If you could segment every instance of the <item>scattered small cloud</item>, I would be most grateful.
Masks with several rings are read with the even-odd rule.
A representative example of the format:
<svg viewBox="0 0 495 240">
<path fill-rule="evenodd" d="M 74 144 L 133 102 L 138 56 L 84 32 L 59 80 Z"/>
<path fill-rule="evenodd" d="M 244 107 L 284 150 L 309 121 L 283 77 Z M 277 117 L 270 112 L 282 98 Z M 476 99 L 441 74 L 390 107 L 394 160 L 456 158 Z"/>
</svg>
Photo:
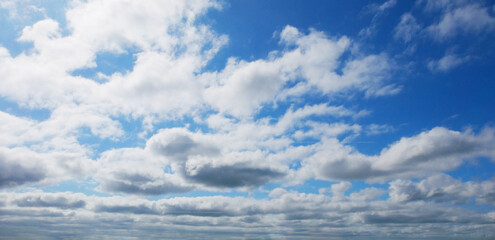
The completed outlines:
<svg viewBox="0 0 495 240">
<path fill-rule="evenodd" d="M 470 56 L 460 57 L 454 54 L 449 54 L 447 55 L 446 55 L 440 59 L 436 60 L 432 60 L 428 62 L 428 68 L 433 72 L 445 72 L 457 67 L 462 64 L 470 60 Z"/>
</svg>

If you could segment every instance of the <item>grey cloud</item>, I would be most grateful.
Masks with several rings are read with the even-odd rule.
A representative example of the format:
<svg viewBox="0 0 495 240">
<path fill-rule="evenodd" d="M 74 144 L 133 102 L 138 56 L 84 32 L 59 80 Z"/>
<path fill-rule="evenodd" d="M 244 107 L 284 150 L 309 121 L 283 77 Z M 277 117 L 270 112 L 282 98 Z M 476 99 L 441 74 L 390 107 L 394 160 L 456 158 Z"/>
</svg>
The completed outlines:
<svg viewBox="0 0 495 240">
<path fill-rule="evenodd" d="M 179 205 L 174 205 L 176 206 L 169 206 L 165 212 L 164 214 L 181 216 L 182 215 L 198 216 L 203 217 L 216 217 L 235 216 L 240 214 L 234 212 L 230 209 L 216 208 L 203 209 L 199 209 L 195 207 L 183 207 Z"/>
<path fill-rule="evenodd" d="M 371 166 L 368 161 L 350 156 L 349 158 L 341 158 L 330 161 L 325 163 L 317 169 L 318 173 L 324 176 L 328 176 L 332 178 L 344 180 L 361 179 L 365 179 L 371 177 L 377 173 L 371 170 Z"/>
<path fill-rule="evenodd" d="M 187 158 L 187 154 L 191 152 L 195 148 L 197 148 L 199 144 L 198 144 L 192 140 L 189 136 L 179 135 L 180 136 L 175 136 L 175 138 L 170 142 L 165 145 L 156 145 L 154 146 L 154 150 L 162 154 L 167 156 L 176 157 Z"/>
<path fill-rule="evenodd" d="M 458 168 L 466 159 L 474 159 L 478 157 L 487 157 L 495 161 L 495 152 L 493 148 L 495 144 L 495 129 L 487 128 L 476 135 L 469 131 L 461 132 L 453 131 L 440 126 L 411 137 L 405 137 L 382 150 L 378 156 L 369 156 L 356 152 L 353 148 L 341 145 L 338 141 L 330 141 L 321 144 L 320 149 L 311 157 L 304 161 L 300 174 L 307 174 L 310 170 L 319 178 L 334 180 L 347 180 L 358 179 L 381 182 L 396 178 L 417 178 L 430 176 L 439 172 L 449 171 Z"/>
<path fill-rule="evenodd" d="M 425 201 L 430 200 L 438 202 L 449 202 L 453 204 L 466 204 L 471 202 L 474 197 L 478 202 L 495 204 L 495 182 L 490 180 L 479 182 L 471 182 L 473 181 L 463 182 L 457 180 L 450 176 L 445 174 L 439 174 L 417 182 L 413 182 L 409 180 L 396 180 L 390 183 L 389 191 L 390 199 L 393 202 Z"/>
<path fill-rule="evenodd" d="M 13 201 L 17 206 L 22 207 L 54 207 L 64 209 L 73 209 L 82 208 L 86 206 L 86 202 L 84 200 L 76 199 L 69 199 L 65 197 L 61 196 L 52 197 L 48 196 L 29 196 L 24 198 Z"/>
<path fill-rule="evenodd" d="M 283 177 L 285 173 L 268 168 L 256 167 L 249 167 L 241 163 L 230 165 L 214 167 L 210 164 L 204 165 L 196 169 L 195 173 L 190 175 L 186 173 L 187 178 L 199 183 L 216 187 L 227 187 L 231 188 L 242 187 L 251 187 L 260 186 L 272 180 Z"/>
<path fill-rule="evenodd" d="M 186 161 L 189 157 L 194 155 L 213 156 L 219 155 L 220 151 L 219 149 L 210 143 L 203 141 L 199 141 L 194 139 L 191 133 L 184 129 L 169 129 L 160 133 L 151 138 L 148 143 L 148 148 L 154 153 L 168 157 L 172 160 L 179 161 Z"/>
<path fill-rule="evenodd" d="M 37 210 L 29 209 L 0 209 L 0 215 L 3 216 L 19 217 L 38 218 L 36 217 L 43 218 L 51 218 L 64 217 L 66 216 L 63 212 L 50 210 L 46 209 L 35 209 Z"/>
<path fill-rule="evenodd" d="M 164 172 L 165 164 L 145 150 L 140 148 L 131 148 L 127 149 L 121 149 L 111 150 L 104 152 L 98 162 L 99 166 L 98 171 L 95 175 L 95 180 L 100 182 L 98 189 L 104 191 L 116 193 L 121 193 L 139 195 L 156 195 L 174 193 L 182 193 L 192 190 L 193 186 L 187 184 L 176 174 Z"/>
<path fill-rule="evenodd" d="M 46 178 L 46 170 L 42 166 L 38 166 L 31 156 L 23 155 L 25 156 L 11 156 L 16 154 L 11 151 L 0 148 L 0 167 L 2 170 L 0 177 L 0 188 L 9 188 L 14 187 L 25 184 L 34 183 L 38 182 Z M 24 157 L 30 159 L 21 159 Z"/>
<path fill-rule="evenodd" d="M 189 186 L 185 186 L 179 185 L 173 182 L 167 181 L 167 179 L 155 179 L 148 176 L 138 174 L 138 173 L 133 174 L 121 173 L 115 173 L 112 178 L 105 178 L 101 179 L 101 189 L 110 192 L 124 193 L 128 194 L 147 195 L 156 195 L 174 193 L 181 193 L 191 191 L 193 188 Z"/>
<path fill-rule="evenodd" d="M 314 228 L 331 227 L 334 231 L 336 237 L 342 237 L 351 232 L 357 235 L 367 235 L 379 238 L 380 234 L 385 234 L 390 238 L 402 236 L 405 230 L 413 231 L 409 235 L 419 237 L 415 233 L 427 231 L 432 237 L 443 236 L 448 233 L 462 235 L 461 239 L 469 239 L 465 233 L 473 230 L 482 231 L 490 236 L 495 234 L 490 228 L 494 223 L 493 216 L 472 210 L 456 208 L 449 208 L 444 204 L 417 202 L 396 203 L 385 201 L 364 202 L 350 197 L 334 198 L 323 195 L 299 193 L 290 191 L 270 200 L 239 197 L 188 197 L 164 199 L 154 201 L 143 199 L 131 199 L 123 197 L 100 197 L 71 193 L 0 193 L 1 198 L 9 199 L 7 205 L 0 207 L 1 215 L 11 217 L 0 222 L 0 231 L 10 224 L 23 227 L 22 232 L 36 232 L 40 234 L 47 234 L 46 229 L 50 232 L 58 232 L 68 226 L 80 232 L 73 236 L 89 236 L 82 234 L 86 231 L 98 232 L 93 239 L 103 238 L 105 236 L 120 236 L 118 231 L 125 229 L 127 236 L 138 236 L 142 239 L 155 239 L 163 238 L 162 231 L 173 232 L 188 226 L 197 227 L 186 231 L 194 231 L 198 228 L 215 226 L 215 231 L 221 231 L 228 238 L 238 231 L 254 234 L 267 228 L 274 229 L 269 232 L 283 231 L 285 236 L 291 238 L 315 238 Z M 47 209 L 43 206 L 33 206 L 28 209 L 19 208 L 16 204 L 27 197 L 34 199 L 46 199 L 63 197 L 73 202 L 85 201 L 84 210 L 59 207 Z M 212 236 L 209 228 L 201 233 L 205 236 Z M 403 228 L 404 224 L 408 224 L 408 229 Z M 459 229 L 453 226 L 466 226 Z M 261 239 L 266 235 L 258 235 Z"/>
<path fill-rule="evenodd" d="M 288 220 L 298 220 L 317 219 L 327 219 L 328 217 L 325 213 L 319 212 L 309 212 L 299 211 L 301 212 L 296 212 L 284 214 L 285 219 Z"/>
<path fill-rule="evenodd" d="M 256 152 L 221 153 L 219 146 L 207 141 L 211 136 L 198 133 L 194 134 L 185 129 L 168 129 L 152 137 L 146 147 L 156 154 L 167 157 L 171 160 L 178 174 L 188 181 L 212 187 L 225 188 L 253 187 L 260 186 L 272 180 L 285 176 L 286 172 L 263 164 L 257 165 L 256 162 L 262 163 L 261 158 L 265 157 L 264 155 Z"/>
<path fill-rule="evenodd" d="M 416 224 L 420 225 L 427 224 L 446 224 L 444 225 L 453 224 L 494 224 L 495 221 L 486 215 L 478 214 L 473 215 L 466 211 L 461 211 L 457 209 L 441 208 L 442 207 L 430 208 L 425 205 L 410 205 L 407 210 L 395 211 L 387 211 L 379 213 L 363 213 L 362 218 L 363 222 L 369 224 Z"/>
<path fill-rule="evenodd" d="M 147 214 L 156 215 L 160 213 L 155 209 L 144 204 L 140 204 L 142 205 L 131 206 L 133 205 L 97 205 L 94 210 L 97 212 L 118 213 L 122 213 L 141 214 Z"/>
<path fill-rule="evenodd" d="M 415 215 L 397 214 L 393 213 L 391 214 L 366 214 L 363 218 L 364 222 L 370 224 L 400 224 L 409 223 L 407 224 L 414 223 L 418 224 L 431 223 L 448 223 L 453 221 L 448 219 L 447 219 L 442 212 L 431 212 L 426 214 L 413 214 Z"/>
<path fill-rule="evenodd" d="M 8 148 L 0 146 L 0 168 L 3 172 L 0 175 L 0 189 L 5 188 L 13 188 L 24 185 L 47 184 L 62 180 L 72 179 L 85 176 L 93 166 L 93 162 L 85 157 L 84 154 L 70 152 L 66 149 L 62 151 L 53 150 L 49 152 L 38 152 L 26 147 L 20 147 Z M 37 148 L 43 148 L 39 146 Z"/>
</svg>

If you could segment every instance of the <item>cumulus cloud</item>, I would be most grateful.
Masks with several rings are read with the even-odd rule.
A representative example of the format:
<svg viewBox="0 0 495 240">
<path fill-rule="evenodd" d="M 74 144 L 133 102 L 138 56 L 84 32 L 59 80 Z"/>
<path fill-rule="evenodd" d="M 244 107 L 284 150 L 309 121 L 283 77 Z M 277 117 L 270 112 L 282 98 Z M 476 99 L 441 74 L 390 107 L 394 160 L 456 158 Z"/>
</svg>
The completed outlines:
<svg viewBox="0 0 495 240">
<path fill-rule="evenodd" d="M 47 17 L 19 28 L 17 41 L 26 48 L 19 54 L 0 46 L 0 86 L 0 96 L 7 106 L 0 114 L 0 232 L 9 238 L 28 239 L 41 232 L 59 239 L 76 238 L 96 226 L 101 235 L 95 237 L 117 236 L 150 239 L 155 235 L 164 238 L 163 229 L 167 229 L 166 238 L 187 237 L 188 232 L 219 234 L 224 238 L 245 231 L 245 238 L 256 238 L 271 230 L 274 238 L 290 238 L 294 236 L 327 237 L 330 230 L 337 237 L 350 238 L 349 233 L 387 237 L 410 231 L 415 238 L 426 228 L 431 236 L 442 236 L 453 231 L 461 236 L 468 230 L 488 229 L 495 222 L 495 213 L 464 209 L 446 209 L 445 204 L 466 202 L 475 198 L 474 204 L 494 204 L 493 181 L 463 182 L 441 173 L 458 168 L 464 161 L 485 157 L 494 159 L 495 134 L 491 127 L 476 134 L 468 130 L 461 132 L 439 127 L 396 141 L 376 155 L 363 154 L 351 145 L 353 139 L 392 132 L 395 128 L 386 124 L 371 124 L 361 119 L 372 114 L 371 110 L 360 108 L 361 100 L 399 93 L 403 87 L 392 79 L 397 68 L 396 58 L 384 52 L 371 52 L 350 36 L 334 35 L 314 29 L 300 29 L 288 25 L 275 34 L 278 44 L 265 58 L 248 60 L 230 57 L 222 68 L 212 69 L 208 65 L 229 38 L 216 32 L 204 22 L 207 11 L 221 8 L 220 2 L 204 0 L 165 1 L 89 0 L 68 2 L 64 21 Z M 493 15 L 484 5 L 468 2 L 428 1 L 425 11 L 441 11 L 441 18 L 424 32 L 441 40 L 462 34 L 481 33 L 492 29 Z M 49 193 L 36 190 L 64 180 L 96 181 L 95 195 L 67 192 Z M 421 31 L 421 23 L 411 14 L 404 14 L 394 31 L 394 37 L 410 45 Z M 130 66 L 122 71 L 102 73 L 101 55 L 129 58 Z M 431 71 L 447 71 L 469 60 L 454 54 L 429 62 Z M 319 194 L 298 192 L 285 187 L 303 183 L 309 179 L 323 180 Z M 8 9 L 11 18 L 18 17 L 22 5 L 33 5 L 34 0 L 18 1 L 0 0 L 0 7 Z M 375 16 L 370 30 L 376 26 L 377 17 L 396 5 L 396 0 L 372 5 Z M 226 196 L 176 197 L 176 194 L 201 194 L 202 191 L 221 192 Z M 389 188 L 368 185 L 359 191 L 359 183 L 388 182 Z M 427 227 L 411 226 L 404 228 L 395 223 L 430 223 Z M 39 110 L 46 111 L 46 117 L 37 117 L 30 113 Z M 253 192 L 267 194 L 266 198 L 251 197 Z M 29 10 L 45 13 L 41 7 Z M 468 227 L 451 230 L 469 222 Z"/>
<path fill-rule="evenodd" d="M 490 180 L 479 182 L 473 182 L 471 181 L 463 182 L 445 174 L 439 174 L 430 177 L 419 182 L 413 182 L 409 180 L 396 180 L 390 183 L 389 189 L 390 201 L 397 202 L 418 201 L 422 200 L 423 201 L 432 200 L 438 202 L 452 202 L 456 204 L 468 204 L 473 198 L 482 203 L 488 203 L 493 204 L 495 199 L 495 183 Z"/>
<path fill-rule="evenodd" d="M 130 149 L 117 149 L 104 152 L 98 160 L 98 171 L 94 178 L 102 184 L 98 188 L 103 191 L 110 192 L 143 195 L 155 195 L 186 192 L 192 190 L 193 186 L 189 185 L 183 181 L 176 175 L 165 172 L 165 164 L 145 150 L 138 148 Z"/>
<path fill-rule="evenodd" d="M 271 180 L 284 176 L 286 171 L 282 165 L 276 165 L 276 163 L 268 164 L 265 162 L 266 154 L 259 151 L 229 151 L 228 147 L 219 148 L 223 138 L 221 135 L 206 135 L 198 133 L 191 133 L 184 129 L 168 129 L 163 130 L 152 138 L 148 144 L 150 150 L 156 154 L 167 158 L 170 162 L 173 170 L 182 175 L 184 178 L 197 183 L 215 187 L 249 187 L 260 186 Z"/>
<path fill-rule="evenodd" d="M 30 156 L 25 156 L 24 157 L 35 161 L 27 163 L 23 157 L 23 156 L 11 156 L 19 153 L 18 151 L 2 148 L 0 151 L 0 166 L 2 166 L 2 174 L 0 182 L 0 187 L 3 188 L 9 187 L 13 187 L 27 183 L 34 183 L 42 180 L 46 177 L 45 167 Z"/>
<path fill-rule="evenodd" d="M 47 153 L 38 153 L 24 147 L 10 148 L 0 147 L 0 166 L 2 166 L 2 175 L 0 178 L 0 188 L 11 188 L 26 184 L 44 184 L 51 183 L 63 180 L 87 176 L 94 168 L 94 163 L 85 157 L 75 153 L 59 152 L 55 151 Z"/>
<path fill-rule="evenodd" d="M 212 134 L 195 133 L 179 128 L 162 130 L 148 141 L 145 148 L 114 150 L 105 152 L 99 160 L 100 170 L 96 179 L 102 183 L 101 189 L 105 191 L 150 195 L 190 191 L 196 188 L 240 188 L 247 189 L 260 186 L 273 181 L 287 181 L 294 185 L 310 178 L 333 180 L 364 180 L 372 182 L 381 182 L 399 178 L 404 179 L 426 177 L 437 173 L 456 169 L 466 160 L 481 157 L 495 158 L 491 147 L 495 141 L 493 130 L 488 128 L 476 135 L 468 131 L 458 132 L 439 127 L 421 133 L 413 137 L 403 138 L 382 150 L 379 155 L 371 156 L 357 152 L 353 147 L 344 145 L 335 137 L 343 131 L 349 131 L 349 126 L 343 125 L 343 130 L 327 130 L 335 133 L 310 135 L 314 130 L 308 130 L 304 136 L 320 137 L 322 141 L 307 146 L 293 147 L 289 143 L 284 147 L 285 151 L 274 153 L 257 150 L 255 145 L 252 150 L 237 148 L 237 143 L 229 144 L 239 136 L 231 135 L 236 132 Z M 296 171 L 289 170 L 288 165 L 301 160 L 302 167 Z M 317 129 L 326 129 L 319 125 Z"/>
<path fill-rule="evenodd" d="M 226 155 L 219 159 L 201 158 L 193 158 L 188 161 L 185 166 L 185 174 L 188 179 L 208 186 L 223 187 L 254 187 L 261 186 L 270 181 L 273 181 L 286 175 L 287 169 L 283 165 L 269 164 L 265 163 L 266 155 L 260 152 L 237 152 Z"/>
<path fill-rule="evenodd" d="M 275 55 L 268 59 L 249 62 L 230 59 L 225 68 L 222 72 L 207 76 L 216 80 L 205 91 L 205 100 L 220 111 L 237 116 L 247 116 L 258 110 L 265 103 L 269 103 L 277 99 L 284 99 L 295 94 L 299 95 L 314 89 L 324 94 L 333 94 L 351 89 L 355 89 L 364 92 L 368 96 L 376 96 L 398 93 L 398 87 L 388 88 L 383 83 L 388 79 L 393 66 L 392 61 L 384 54 L 356 57 L 342 64 L 341 56 L 348 51 L 351 43 L 350 38 L 344 37 L 333 39 L 320 32 L 313 30 L 307 35 L 302 33 L 297 29 L 291 26 L 286 26 L 280 34 L 280 43 L 287 47 L 288 49 Z M 285 83 L 299 79 L 305 80 L 290 88 L 284 88 Z M 343 65 L 341 74 L 337 73 L 341 64 Z"/>
<path fill-rule="evenodd" d="M 21 118 L 2 112 L 0 118 L 3 124 L 0 143 L 8 148 L 19 149 L 26 148 L 25 153 L 36 155 L 33 159 L 48 159 L 40 162 L 41 168 L 28 158 L 20 158 L 11 150 L 2 158 L 9 170 L 3 182 L 10 186 L 39 182 L 45 179 L 67 179 L 80 177 L 74 167 L 79 166 L 82 172 L 87 171 L 89 165 L 95 164 L 87 158 L 94 153 L 78 141 L 85 127 L 89 128 L 90 135 L 115 140 L 124 134 L 121 124 L 115 118 L 127 115 L 136 118 L 142 115 L 156 114 L 165 116 L 168 112 L 181 109 L 185 112 L 199 102 L 198 97 L 202 84 L 194 75 L 226 40 L 226 37 L 215 35 L 208 27 L 195 24 L 195 18 L 211 7 L 219 7 L 216 3 L 208 1 L 177 2 L 164 8 L 170 11 L 157 11 L 165 6 L 158 1 L 133 6 L 140 11 L 115 11 L 115 9 L 128 9 L 130 3 L 119 1 L 88 1 L 69 3 L 67 15 L 67 29 L 62 29 L 57 21 L 47 18 L 23 28 L 18 41 L 33 42 L 33 48 L 12 57 L 7 49 L 1 48 L 0 61 L 1 85 L 10 87 L 0 89 L 0 96 L 24 108 L 46 108 L 51 113 L 48 119 L 39 121 Z M 132 72 L 108 76 L 109 80 L 105 85 L 84 77 L 70 75 L 73 70 L 98 67 L 95 62 L 97 53 L 108 52 L 120 54 L 134 48 L 139 49 Z M 13 4 L 9 1 L 2 1 L 2 7 Z M 105 29 L 100 28 L 101 22 L 105 22 Z M 17 178 L 9 173 L 18 173 Z"/>
<path fill-rule="evenodd" d="M 168 111 L 182 109 L 198 104 L 196 96 L 203 83 L 197 80 L 194 76 L 218 48 L 226 42 L 226 37 L 215 35 L 207 26 L 198 26 L 194 24 L 195 17 L 218 4 L 208 1 L 180 1 L 165 6 L 158 1 L 147 4 L 135 4 L 134 11 L 114 10 L 128 8 L 130 3 L 122 1 L 89 1 L 71 3 L 66 15 L 69 34 L 63 36 L 58 22 L 52 19 L 45 19 L 23 29 L 20 40 L 35 43 L 31 52 L 23 52 L 19 56 L 2 58 L 2 83 L 12 87 L 0 91 L 1 95 L 21 104 L 39 108 L 53 108 L 72 102 L 83 103 L 84 107 L 90 106 L 111 114 L 121 113 L 137 115 L 151 112 L 165 115 Z M 101 85 L 91 79 L 71 76 L 70 71 L 97 67 L 95 60 L 97 54 L 103 52 L 123 53 L 135 47 L 141 52 L 136 55 L 135 67 L 131 73 L 111 76 L 107 84 Z M 156 104 L 160 97 L 169 104 Z M 105 22 L 105 29 L 101 28 L 101 22 Z M 156 10 L 165 7 L 168 11 Z M 172 104 L 174 99 L 179 99 L 176 104 Z M 25 72 L 20 69 L 31 69 Z"/>
<path fill-rule="evenodd" d="M 28 184 L 46 184 L 62 180 L 75 179 L 87 176 L 93 171 L 95 164 L 90 158 L 91 150 L 79 143 L 74 134 L 78 133 L 78 129 L 84 126 L 88 126 L 93 134 L 103 136 L 118 136 L 122 134 L 118 124 L 107 117 L 96 115 L 90 113 L 82 114 L 66 108 L 61 108 L 52 113 L 48 119 L 40 121 L 19 117 L 0 111 L 0 120 L 2 124 L 0 136 L 0 146 L 2 153 L 2 164 L 5 170 L 2 187 L 13 187 Z"/>
<path fill-rule="evenodd" d="M 427 176 L 434 173 L 453 170 L 460 166 L 465 160 L 483 157 L 495 158 L 492 147 L 495 140 L 493 129 L 487 128 L 475 135 L 469 131 L 459 132 L 438 127 L 411 137 L 405 137 L 382 150 L 380 154 L 375 156 L 368 156 L 355 151 L 352 147 L 343 145 L 335 139 L 328 139 L 323 142 L 311 157 L 303 161 L 303 167 L 299 172 L 301 178 L 315 176 L 319 178 L 334 180 L 339 179 L 347 180 L 354 179 L 362 179 L 370 181 L 383 181 L 398 178 L 418 178 Z"/>
</svg>

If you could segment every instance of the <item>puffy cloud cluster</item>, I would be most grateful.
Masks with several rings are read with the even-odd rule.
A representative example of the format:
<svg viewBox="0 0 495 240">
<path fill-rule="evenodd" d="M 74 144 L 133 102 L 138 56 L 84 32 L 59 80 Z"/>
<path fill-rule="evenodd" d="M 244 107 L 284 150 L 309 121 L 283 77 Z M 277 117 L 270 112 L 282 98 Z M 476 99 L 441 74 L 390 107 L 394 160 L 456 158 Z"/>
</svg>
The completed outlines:
<svg viewBox="0 0 495 240">
<path fill-rule="evenodd" d="M 374 155 L 366 154 L 350 144 L 358 136 L 372 137 L 396 131 L 395 126 L 357 121 L 373 113 L 345 101 L 352 98 L 366 99 L 398 94 L 403 87 L 392 78 L 398 67 L 393 57 L 385 52 L 368 53 L 360 50 L 360 44 L 348 36 L 332 36 L 316 29 L 304 30 L 287 25 L 276 35 L 278 47 L 265 58 L 252 60 L 229 58 L 224 68 L 212 70 L 205 68 L 229 38 L 216 32 L 201 20 L 209 10 L 222 8 L 218 1 L 200 0 L 169 1 L 151 0 L 145 3 L 127 0 L 89 0 L 68 2 L 64 22 L 46 17 L 21 29 L 17 41 L 31 45 L 18 54 L 0 46 L 0 86 L 0 101 L 27 114 L 17 114 L 8 107 L 0 113 L 0 232 L 10 238 L 33 238 L 33 232 L 42 231 L 54 238 L 76 238 L 95 226 L 101 226 L 95 237 L 118 236 L 148 239 L 155 235 L 163 238 L 163 229 L 170 229 L 168 238 L 177 238 L 192 230 L 231 237 L 232 232 L 245 232 L 245 238 L 256 238 L 269 230 L 275 234 L 273 238 L 291 238 L 295 236 L 326 237 L 330 231 L 337 237 L 369 236 L 384 237 L 407 233 L 413 238 L 444 235 L 453 229 L 461 237 L 479 237 L 470 233 L 478 231 L 493 235 L 495 214 L 492 210 L 478 211 L 458 208 L 466 203 L 493 205 L 495 188 L 492 180 L 462 182 L 444 173 L 483 156 L 495 160 L 495 129 L 488 127 L 480 131 L 459 131 L 438 127 L 401 138 Z M 403 15 L 395 30 L 395 38 L 411 45 L 420 34 L 442 41 L 461 34 L 491 31 L 494 18 L 486 5 L 469 1 L 419 1 L 418 5 L 425 6 L 423 13 L 442 12 L 439 21 L 425 27 L 410 13 Z M 49 193 L 35 190 L 67 180 L 94 181 L 97 185 L 91 192 L 111 195 L 106 197 L 67 192 Z M 105 54 L 132 57 L 132 66 L 122 71 L 103 73 L 100 57 Z M 428 66 L 433 71 L 447 71 L 471 59 L 452 52 L 438 60 L 430 60 Z M 319 180 L 332 185 L 319 189 L 319 195 L 286 190 L 309 180 Z M 45 13 L 31 1 L 0 0 L 0 7 L 10 10 L 11 19 L 17 17 L 23 2 L 34 11 Z M 196 191 L 222 192 L 225 196 L 175 197 L 152 200 L 148 197 L 190 193 Z M 372 6 L 377 16 L 396 5 L 397 1 L 392 0 Z M 264 199 L 229 196 L 254 191 L 266 195 Z M 46 111 L 46 117 L 25 117 L 32 111 Z M 355 192 L 355 182 L 365 181 L 368 186 Z M 388 189 L 368 185 L 376 182 L 389 184 Z M 75 235 L 63 235 L 70 227 Z M 430 227 L 419 227 L 416 223 L 428 223 Z M 135 122 L 137 131 L 128 131 Z M 378 26 L 375 19 L 369 31 Z M 125 235 L 118 229 L 127 229 Z"/>
<path fill-rule="evenodd" d="M 2 187 L 8 187 L 90 176 L 101 182 L 99 189 L 105 191 L 150 195 L 183 192 L 199 188 L 254 188 L 272 181 L 300 182 L 311 178 L 349 180 L 387 181 L 396 178 L 423 177 L 434 173 L 456 169 L 464 160 L 482 156 L 493 157 L 490 147 L 493 143 L 493 130 L 488 129 L 478 135 L 438 128 L 396 142 L 377 156 L 368 156 L 341 142 L 338 137 L 352 138 L 362 133 L 375 134 L 390 131 L 390 126 L 349 124 L 342 121 L 332 123 L 310 119 L 315 116 L 331 116 L 337 119 L 358 118 L 370 113 L 365 110 L 355 111 L 339 106 L 316 104 L 289 109 L 277 119 L 264 118 L 253 120 L 254 116 L 267 104 L 288 101 L 308 93 L 315 93 L 335 97 L 343 94 L 362 93 L 367 97 L 398 93 L 400 86 L 387 82 L 394 67 L 393 61 L 384 53 L 367 55 L 357 53 L 349 37 L 335 38 L 313 29 L 306 34 L 291 26 L 286 26 L 279 34 L 282 51 L 274 51 L 265 59 L 248 61 L 231 58 L 223 70 L 210 72 L 201 69 L 227 40 L 195 20 L 210 8 L 220 8 L 218 3 L 204 0 L 175 2 L 170 5 L 156 0 L 146 5 L 123 1 L 92 1 L 71 2 L 66 14 L 66 33 L 54 19 L 44 19 L 24 28 L 18 40 L 33 43 L 33 48 L 13 57 L 7 49 L 1 48 L 1 83 L 10 87 L 0 89 L 1 96 L 22 106 L 50 110 L 48 119 L 37 121 L 1 112 L 2 132 L 2 162 L 7 170 L 2 179 Z M 191 114 L 197 123 L 206 125 L 210 132 L 193 132 L 184 128 L 164 128 L 148 139 L 145 148 L 112 149 L 104 152 L 94 161 L 91 147 L 79 143 L 81 129 L 88 128 L 91 135 L 116 140 L 125 134 L 119 116 L 143 120 L 144 134 L 162 119 L 180 118 Z M 86 77 L 72 75 L 73 71 L 97 67 L 96 59 L 99 53 L 108 52 L 119 54 L 134 51 L 134 68 L 106 76 L 106 83 Z M 414 22 L 412 16 L 405 16 L 400 23 L 407 26 Z M 406 36 L 405 41 L 412 38 L 399 29 L 396 36 Z M 315 144 L 294 145 L 312 138 Z M 289 167 L 301 162 L 300 170 Z M 426 8 L 435 9 L 429 1 Z M 438 68 L 448 68 L 439 62 Z M 98 27 L 102 21 L 106 23 L 104 27 Z"/>
<path fill-rule="evenodd" d="M 474 160 L 479 157 L 495 158 L 493 147 L 495 143 L 495 133 L 493 129 L 487 128 L 476 136 L 469 131 L 459 132 L 438 127 L 412 137 L 404 138 L 383 149 L 379 155 L 373 156 L 362 154 L 352 147 L 344 145 L 333 135 L 320 135 L 322 141 L 310 145 L 294 147 L 291 143 L 291 139 L 280 146 L 275 147 L 280 151 L 273 153 L 269 152 L 271 145 L 262 145 L 263 138 L 257 138 L 262 142 L 252 146 L 246 145 L 239 146 L 234 142 L 244 136 L 235 135 L 235 131 L 213 134 L 194 133 L 182 128 L 164 129 L 150 139 L 144 148 L 113 150 L 103 153 L 103 157 L 98 160 L 100 171 L 97 178 L 103 183 L 103 189 L 112 191 L 139 194 L 159 194 L 186 191 L 195 188 L 249 188 L 261 186 L 272 181 L 296 184 L 312 178 L 331 180 L 365 180 L 369 182 L 384 182 L 396 179 L 420 178 L 455 169 L 468 160 Z M 301 168 L 296 169 L 287 168 L 301 160 Z M 158 191 L 146 190 L 147 186 L 152 188 L 160 186 Z M 273 131 L 279 126 L 280 122 L 271 126 Z M 255 150 L 263 146 L 267 151 Z M 244 127 L 241 123 L 238 128 Z M 162 170 L 169 168 L 168 172 Z"/>
<path fill-rule="evenodd" d="M 394 202 L 420 201 L 425 201 L 432 200 L 438 202 L 452 202 L 458 204 L 469 204 L 474 199 L 481 203 L 495 204 L 495 186 L 493 181 L 471 182 L 473 181 L 464 182 L 457 180 L 446 174 L 438 174 L 416 183 L 409 180 L 396 180 L 390 183 L 390 200 Z"/>
<path fill-rule="evenodd" d="M 337 139 L 327 139 L 322 142 L 315 153 L 303 161 L 300 173 L 304 178 L 313 177 L 332 180 L 344 180 L 359 179 L 371 181 L 384 181 L 399 178 L 421 178 L 435 173 L 453 170 L 460 166 L 464 161 L 481 157 L 495 158 L 493 147 L 495 143 L 495 131 L 491 128 L 487 128 L 477 135 L 475 135 L 469 131 L 459 132 L 438 127 L 411 137 L 405 137 L 382 150 L 378 156 L 368 156 L 357 152 L 351 147 L 340 144 Z"/>
<path fill-rule="evenodd" d="M 395 64 L 384 54 L 372 55 L 350 59 L 344 62 L 343 55 L 350 51 L 351 41 L 347 36 L 336 39 L 329 38 L 324 33 L 312 30 L 307 36 L 292 26 L 286 26 L 280 34 L 280 43 L 287 49 L 281 52 L 272 52 L 269 59 L 249 62 L 230 59 L 223 71 L 209 76 L 214 79 L 212 84 L 206 89 L 205 94 L 206 101 L 220 111 L 237 116 L 248 116 L 261 107 L 263 103 L 269 103 L 279 99 L 285 99 L 292 96 L 298 96 L 311 91 L 324 94 L 334 94 L 351 90 L 356 90 L 364 92 L 366 96 L 376 96 L 399 93 L 401 87 L 385 84 Z M 283 87 L 293 81 L 293 87 Z"/>
</svg>

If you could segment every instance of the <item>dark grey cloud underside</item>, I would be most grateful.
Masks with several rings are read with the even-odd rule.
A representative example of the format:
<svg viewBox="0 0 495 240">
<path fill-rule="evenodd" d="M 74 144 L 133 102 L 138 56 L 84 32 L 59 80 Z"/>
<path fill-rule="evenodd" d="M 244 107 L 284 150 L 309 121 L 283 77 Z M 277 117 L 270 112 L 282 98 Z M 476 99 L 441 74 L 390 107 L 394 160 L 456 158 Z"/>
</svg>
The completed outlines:
<svg viewBox="0 0 495 240">
<path fill-rule="evenodd" d="M 86 206 L 86 202 L 83 200 L 70 200 L 64 197 L 59 197 L 52 199 L 42 199 L 39 197 L 25 197 L 27 198 L 20 199 L 15 201 L 15 204 L 20 207 L 54 207 L 64 209 L 73 209 L 82 208 Z"/>
<path fill-rule="evenodd" d="M 10 188 L 18 186 L 25 184 L 34 183 L 38 182 L 46 178 L 46 174 L 44 169 L 35 167 L 28 168 L 17 163 L 9 161 L 6 161 L 3 155 L 0 155 L 0 167 L 1 171 L 0 178 L 0 189 L 6 188 Z"/>
<path fill-rule="evenodd" d="M 172 193 L 182 193 L 190 191 L 194 188 L 188 187 L 177 186 L 171 183 L 169 184 L 166 183 L 158 185 L 148 186 L 145 184 L 138 182 L 132 182 L 127 179 L 123 179 L 119 180 L 105 180 L 101 185 L 103 190 L 110 192 L 131 194 L 140 195 L 158 195 Z"/>
<path fill-rule="evenodd" d="M 187 175 L 187 178 L 198 183 L 216 187 L 227 187 L 231 188 L 242 187 L 254 187 L 263 185 L 270 181 L 284 176 L 285 174 L 281 172 L 267 168 L 263 168 L 245 167 L 240 164 L 236 165 L 213 167 L 209 164 L 208 165 L 202 166 L 200 170 L 193 175 Z"/>
</svg>

